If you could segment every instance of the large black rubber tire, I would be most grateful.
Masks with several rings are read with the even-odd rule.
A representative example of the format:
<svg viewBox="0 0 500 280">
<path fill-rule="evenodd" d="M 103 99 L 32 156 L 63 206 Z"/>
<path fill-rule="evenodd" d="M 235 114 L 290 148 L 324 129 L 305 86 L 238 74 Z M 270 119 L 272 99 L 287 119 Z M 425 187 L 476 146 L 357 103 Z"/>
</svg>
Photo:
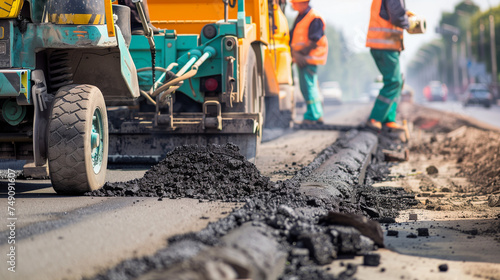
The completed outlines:
<svg viewBox="0 0 500 280">
<path fill-rule="evenodd" d="M 257 113 L 264 114 L 263 93 L 264 92 L 262 75 L 259 73 L 256 54 L 251 47 L 248 52 L 245 68 L 245 76 L 246 78 L 243 90 L 244 91 L 243 102 L 234 104 L 232 108 L 225 107 L 227 112 Z M 250 161 L 254 163 L 258 148 L 262 139 L 263 121 L 263 117 L 259 123 L 258 131 L 256 137 L 256 144 L 255 142 L 256 149 L 248 149 L 241 153 Z M 247 141 L 246 139 L 242 141 Z"/>
<path fill-rule="evenodd" d="M 245 99 L 245 112 L 250 113 L 262 113 L 264 108 L 263 107 L 263 102 L 262 98 L 263 94 L 263 82 L 262 77 L 259 73 L 257 66 L 257 58 L 253 49 L 250 49 L 248 54 L 247 63 L 247 76 L 245 93 L 245 97 L 251 97 Z"/>
<path fill-rule="evenodd" d="M 227 112 L 261 113 L 263 113 L 263 102 L 262 98 L 264 89 L 263 88 L 263 82 L 262 77 L 259 73 L 257 65 L 257 58 L 255 53 L 253 49 L 249 49 L 246 63 L 245 74 L 246 78 L 243 90 L 244 91 L 243 102 L 234 104 L 232 108 L 226 107 Z"/>
<path fill-rule="evenodd" d="M 60 194 L 78 194 L 100 188 L 104 185 L 108 158 L 108 125 L 106 107 L 101 91 L 96 86 L 86 85 L 68 85 L 59 89 L 55 97 L 49 121 L 48 158 L 49 172 L 54 190 Z M 92 121 L 96 109 L 102 118 L 102 129 L 103 155 L 100 167 L 96 173 L 91 159 L 92 152 L 91 141 Z"/>
</svg>

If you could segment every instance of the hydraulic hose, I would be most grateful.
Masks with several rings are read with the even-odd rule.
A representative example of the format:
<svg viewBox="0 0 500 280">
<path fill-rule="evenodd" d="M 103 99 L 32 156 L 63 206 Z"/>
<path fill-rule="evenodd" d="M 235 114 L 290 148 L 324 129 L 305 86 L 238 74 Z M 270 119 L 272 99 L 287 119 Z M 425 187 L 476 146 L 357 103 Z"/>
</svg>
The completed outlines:
<svg viewBox="0 0 500 280">
<path fill-rule="evenodd" d="M 173 68 L 174 67 L 179 65 L 173 61 L 167 68 L 159 67 L 155 67 L 155 71 L 158 71 L 163 72 L 163 73 L 154 84 L 152 88 L 150 90 L 149 94 L 152 94 L 154 89 L 159 85 L 166 75 L 166 73 L 172 70 Z M 154 68 L 150 67 L 144 67 L 137 70 L 137 73 L 151 70 Z"/>
<path fill-rule="evenodd" d="M 178 84 L 180 82 L 190 78 L 196 75 L 198 71 L 199 66 L 201 66 L 205 61 L 211 57 L 215 56 L 216 52 L 214 48 L 210 47 L 206 47 L 203 54 L 199 59 L 195 56 L 191 58 L 181 69 L 176 75 L 180 76 L 168 82 L 161 86 L 152 93 L 151 96 L 154 97 L 158 95 L 163 92 L 165 92 L 160 96 L 160 101 L 163 101 L 167 95 L 171 93 L 178 88 Z M 189 72 L 185 73 L 190 67 L 191 69 Z M 173 89 L 176 85 L 177 88 Z"/>
<path fill-rule="evenodd" d="M 198 68 L 193 67 L 190 71 L 186 73 L 182 76 L 172 80 L 166 84 L 163 85 L 154 92 L 153 92 L 152 96 L 156 96 L 164 91 L 165 91 L 160 97 L 160 102 L 163 103 L 163 102 L 166 97 L 167 96 L 180 87 L 179 83 L 192 77 L 196 75 L 198 71 Z"/>
<path fill-rule="evenodd" d="M 176 75 L 178 76 L 182 76 L 185 73 L 194 65 L 198 58 L 199 57 L 193 56 L 177 73 Z"/>
<path fill-rule="evenodd" d="M 146 91 L 142 90 L 140 90 L 140 93 L 148 100 L 153 104 L 156 105 L 156 101 L 154 101 L 151 97 Z"/>
</svg>

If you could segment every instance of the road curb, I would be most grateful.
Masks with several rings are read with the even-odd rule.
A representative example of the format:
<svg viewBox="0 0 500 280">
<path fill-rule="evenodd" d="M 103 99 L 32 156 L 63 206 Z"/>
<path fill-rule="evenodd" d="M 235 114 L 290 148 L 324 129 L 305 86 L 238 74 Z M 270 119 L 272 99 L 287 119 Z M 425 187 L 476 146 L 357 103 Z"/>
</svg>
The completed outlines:
<svg viewBox="0 0 500 280">
<path fill-rule="evenodd" d="M 311 170 L 303 173 L 301 179 L 301 192 L 305 192 L 308 195 L 320 198 L 333 197 L 345 200 L 351 200 L 355 199 L 355 194 L 356 186 L 363 185 L 366 177 L 366 171 L 377 149 L 378 143 L 378 137 L 372 133 L 352 131 L 346 138 L 342 138 L 323 153 L 310 164 Z"/>
<path fill-rule="evenodd" d="M 142 280 L 165 279 L 219 280 L 230 279 L 255 279 L 270 280 L 277 279 L 286 273 L 286 261 L 295 262 L 302 258 L 310 258 L 321 264 L 328 263 L 339 252 L 361 253 L 370 251 L 374 244 L 369 238 L 362 236 L 355 228 L 331 225 L 329 229 L 330 234 L 302 234 L 297 236 L 306 248 L 292 250 L 280 243 L 280 233 L 277 228 L 286 227 L 286 221 L 297 221 L 309 215 L 301 210 L 301 214 L 295 211 L 293 205 L 277 204 L 276 208 L 257 205 L 250 198 L 243 208 L 232 213 L 228 217 L 211 224 L 200 232 L 169 238 L 169 247 L 161 250 L 151 258 L 147 257 L 142 261 L 137 259 L 128 264 L 124 263 L 105 274 L 125 276 L 130 267 L 138 267 L 150 272 L 138 278 Z M 313 197 L 328 200 L 342 200 L 346 198 L 353 199 L 356 187 L 363 184 L 367 168 L 377 147 L 378 137 L 372 133 L 353 130 L 344 134 L 333 144 L 324 150 L 307 166 L 302 169 L 291 179 L 280 183 L 286 188 L 299 188 L 289 193 L 274 194 L 278 196 L 293 196 L 303 192 Z M 172 256 L 179 256 L 177 250 L 181 242 L 192 241 L 199 246 L 173 261 Z M 272 212 L 270 217 L 263 220 L 258 217 L 251 217 L 246 215 L 260 215 L 249 213 L 248 209 L 266 209 Z M 323 252 L 324 240 L 330 240 L 334 235 L 340 248 L 334 248 L 333 244 L 328 252 Z M 311 210 L 317 214 L 327 214 L 327 209 L 319 210 Z M 311 175 L 322 177 L 320 181 L 311 180 Z M 270 220 L 283 224 L 272 227 Z M 102 275 L 101 279 L 119 279 Z M 311 183 L 306 191 L 304 187 L 307 183 Z M 151 266 L 151 260 L 156 259 L 155 264 Z M 300 227 L 296 227 L 297 233 L 301 232 Z M 324 186 L 313 185 L 322 183 Z M 242 210 L 248 205 L 247 211 Z M 142 274 L 136 270 L 137 275 Z"/>
<path fill-rule="evenodd" d="M 277 279 L 284 271 L 287 258 L 287 254 L 269 234 L 273 229 L 264 225 L 257 226 L 250 223 L 245 223 L 222 238 L 222 245 L 207 248 L 201 251 L 193 258 L 185 260 L 164 271 L 149 273 L 137 279 L 142 280 L 167 279 L 192 279 L 215 280 L 246 279 L 255 279 L 268 280 Z"/>
</svg>

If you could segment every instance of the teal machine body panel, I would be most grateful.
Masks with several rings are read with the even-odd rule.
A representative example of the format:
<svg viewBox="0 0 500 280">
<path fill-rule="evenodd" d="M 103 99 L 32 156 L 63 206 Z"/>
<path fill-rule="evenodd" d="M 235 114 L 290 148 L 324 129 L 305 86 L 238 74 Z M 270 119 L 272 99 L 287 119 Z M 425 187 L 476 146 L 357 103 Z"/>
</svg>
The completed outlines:
<svg viewBox="0 0 500 280">
<path fill-rule="evenodd" d="M 26 0 L 20 15 L 12 19 L 0 19 L 0 158 L 9 158 L 34 160 L 37 165 L 45 163 L 46 132 L 45 128 L 54 95 L 60 87 L 70 84 L 87 84 L 97 86 L 101 91 L 107 104 L 132 105 L 140 94 L 135 65 L 129 52 L 127 42 L 116 24 L 116 37 L 109 37 L 102 10 L 95 13 L 101 13 L 99 20 L 94 20 L 92 24 L 69 24 L 53 23 L 45 19 L 48 4 L 55 4 L 65 2 L 67 6 L 73 4 L 72 0 L 64 0 L 56 2 L 49 0 Z M 82 3 L 86 13 L 93 13 L 91 5 L 103 7 L 105 2 L 99 0 L 90 0 Z M 64 8 L 58 12 L 63 13 Z"/>
<path fill-rule="evenodd" d="M 63 51 L 68 54 L 66 67 L 70 67 L 73 82 L 93 84 L 101 89 L 106 100 L 127 102 L 139 97 L 138 83 L 134 63 L 131 57 L 121 32 L 116 32 L 116 37 L 109 37 L 106 25 L 61 25 L 49 23 L 38 24 L 32 23 L 27 23 L 22 31 L 14 25 L 16 20 L 0 20 L 0 29 L 4 30 L 4 35 L 0 42 L 0 78 L 10 83 L 2 83 L 0 90 L 0 98 L 7 97 L 15 97 L 25 94 L 26 102 L 19 105 L 31 104 L 31 85 L 30 72 L 36 69 L 42 69 L 48 74 L 49 70 L 42 67 L 49 67 L 40 63 L 40 55 L 47 56 L 56 51 Z M 89 68 L 93 69 L 90 73 L 94 72 L 100 76 L 84 74 Z M 108 83 L 112 78 L 113 84 Z M 114 69 L 120 69 L 119 73 Z"/>
<path fill-rule="evenodd" d="M 238 49 L 236 44 L 230 49 L 224 46 L 225 40 L 231 38 L 237 44 L 238 33 L 239 35 L 237 21 L 226 23 L 222 22 L 211 25 L 215 28 L 216 36 L 210 39 L 204 36 L 203 32 L 199 35 L 178 35 L 172 30 L 165 30 L 164 34 L 154 36 L 156 48 L 156 57 L 155 61 L 156 67 L 168 68 L 171 66 L 171 72 L 176 73 L 189 63 L 192 58 L 199 59 L 206 51 L 207 47 L 215 51 L 215 55 L 212 56 L 200 65 L 195 76 L 188 82 L 183 83 L 177 90 L 195 101 L 201 103 L 205 102 L 205 92 L 200 90 L 203 77 L 218 76 L 225 77 L 229 74 L 236 79 L 238 76 L 237 67 L 228 68 L 228 62 L 226 58 L 230 57 L 237 58 L 238 54 Z M 144 36 L 134 35 L 133 34 L 129 50 L 137 68 L 151 67 L 151 57 L 150 48 L 147 40 Z M 152 71 L 139 71 L 139 79 L 140 89 L 147 91 L 153 86 Z M 228 89 L 226 83 L 221 83 L 220 90 L 225 93 Z M 161 73 L 156 73 L 156 78 L 162 78 Z"/>
<path fill-rule="evenodd" d="M 245 37 L 246 26 L 251 20 L 245 16 L 244 0 L 238 0 L 238 19 L 206 24 L 207 29 L 199 34 L 179 35 L 173 30 L 163 30 L 161 34 L 154 35 L 155 57 L 153 64 L 150 41 L 143 35 L 132 35 L 129 43 L 116 23 L 116 37 L 109 37 L 106 25 L 100 21 L 96 24 L 56 24 L 59 15 L 47 14 L 47 8 L 53 0 L 24 1 L 29 9 L 29 20 L 11 19 L 0 19 L 0 27 L 5 33 L 0 38 L 0 81 L 3 85 L 0 89 L 0 106 L 6 104 L 2 114 L 9 125 L 2 125 L 0 131 L 2 135 L 11 135 L 2 140 L 0 144 L 26 142 L 24 146 L 15 144 L 12 152 L 17 158 L 26 146 L 33 145 L 32 150 L 40 149 L 38 155 L 43 161 L 44 143 L 40 142 L 38 147 L 34 142 L 45 137 L 43 129 L 37 131 L 37 121 L 43 124 L 51 105 L 51 99 L 59 87 L 71 84 L 87 84 L 96 86 L 102 92 L 108 108 L 115 106 L 126 111 L 131 118 L 114 123 L 111 119 L 109 155 L 149 156 L 157 157 L 176 146 L 191 143 L 237 143 L 241 140 L 247 144 L 240 147 L 245 155 L 255 156 L 262 115 L 258 112 L 250 112 L 241 106 L 242 100 L 238 100 L 239 107 L 232 110 L 235 93 L 241 93 L 243 87 L 238 68 L 239 50 L 238 40 Z M 174 112 L 171 97 L 181 95 L 198 106 L 199 111 Z M 193 74 L 170 89 L 160 92 L 155 101 L 148 94 L 177 78 L 167 76 L 168 70 L 180 76 Z M 154 110 L 141 111 L 144 99 L 157 105 Z M 207 80 L 217 81 L 212 87 L 207 86 Z M 152 65 L 161 69 L 152 74 Z M 69 5 L 72 0 L 57 0 Z M 167 103 L 168 111 L 162 107 Z M 38 154 L 35 150 L 35 163 Z M 65 13 L 63 9 L 56 13 Z M 94 2 L 101 0 L 88 0 Z"/>
</svg>

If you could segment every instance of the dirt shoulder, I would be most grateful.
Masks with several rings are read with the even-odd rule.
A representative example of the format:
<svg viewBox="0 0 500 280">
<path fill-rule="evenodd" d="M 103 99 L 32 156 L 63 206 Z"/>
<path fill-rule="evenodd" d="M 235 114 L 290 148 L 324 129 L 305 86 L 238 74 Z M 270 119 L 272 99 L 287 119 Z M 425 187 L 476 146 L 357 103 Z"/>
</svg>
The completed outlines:
<svg viewBox="0 0 500 280">
<path fill-rule="evenodd" d="M 391 167 L 391 174 L 385 182 L 377 183 L 376 187 L 403 187 L 408 191 L 413 192 L 421 203 L 414 208 L 401 212 L 395 223 L 383 225 L 386 249 L 377 251 L 381 254 L 381 265 L 376 268 L 360 266 L 356 275 L 357 279 L 500 279 L 500 207 L 490 207 L 487 199 L 500 192 L 500 135 L 499 130 L 465 117 L 405 103 L 401 108 L 400 116 L 408 120 L 411 125 L 410 160 Z M 349 262 L 356 264 L 362 263 L 362 258 L 357 258 Z M 446 265 L 447 271 L 440 271 L 439 265 Z"/>
<path fill-rule="evenodd" d="M 334 143 L 341 133 L 333 130 L 292 130 L 278 138 L 268 142 L 264 142 L 260 145 L 256 161 L 256 165 L 263 175 L 270 177 L 274 181 L 292 178 L 297 172 L 310 163 L 317 157 L 320 152 Z M 328 124 L 357 125 L 367 119 L 370 108 L 370 104 L 350 104 L 347 106 L 339 106 L 325 107 L 325 122 Z M 299 117 L 304 113 L 304 108 L 299 108 L 297 113 Z"/>
</svg>

